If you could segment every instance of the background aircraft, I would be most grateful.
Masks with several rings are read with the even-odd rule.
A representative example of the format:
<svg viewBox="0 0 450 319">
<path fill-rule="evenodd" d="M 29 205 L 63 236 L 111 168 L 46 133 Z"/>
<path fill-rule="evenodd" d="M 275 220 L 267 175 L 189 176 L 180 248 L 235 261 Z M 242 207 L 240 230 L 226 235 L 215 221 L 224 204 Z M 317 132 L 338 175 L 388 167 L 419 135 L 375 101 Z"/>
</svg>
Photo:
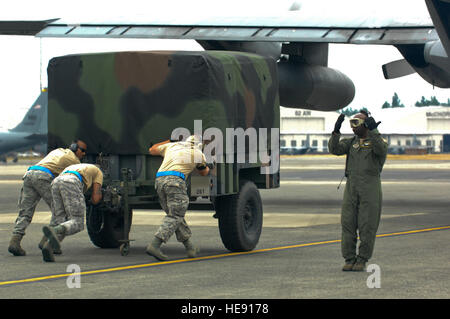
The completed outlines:
<svg viewBox="0 0 450 319">
<path fill-rule="evenodd" d="M 42 90 L 40 95 L 33 104 L 21 122 L 15 127 L 6 132 L 0 132 L 0 161 L 6 162 L 6 158 L 9 153 L 13 153 L 32 150 L 39 153 L 47 153 L 47 123 L 48 101 L 48 94 L 46 90 Z M 17 161 L 17 155 L 16 153 L 14 160 Z"/>
<path fill-rule="evenodd" d="M 239 16 L 238 10 L 234 16 L 212 16 L 208 13 L 202 17 L 186 15 L 180 15 L 170 18 L 160 16 L 149 9 L 139 17 L 127 18 L 106 18 L 105 13 L 88 21 L 77 19 L 49 19 L 30 21 L 0 21 L 0 34 L 25 34 L 39 37 L 86 38 L 123 38 L 194 39 L 205 49 L 246 51 L 274 57 L 278 61 L 280 84 L 280 104 L 286 107 L 301 108 L 330 111 L 345 107 L 354 99 L 355 88 L 351 79 L 341 72 L 328 67 L 328 43 L 358 44 L 378 44 L 395 46 L 405 59 L 383 65 L 383 71 L 386 78 L 394 78 L 416 72 L 435 87 L 450 88 L 449 33 L 450 0 L 425 0 L 427 11 L 415 12 L 406 6 L 401 12 L 394 10 L 389 11 L 390 7 L 382 8 L 375 13 L 369 9 L 364 13 L 351 6 L 345 1 L 335 1 L 328 4 L 343 7 L 348 6 L 346 14 L 336 13 L 330 8 L 315 11 L 303 6 L 301 1 L 293 4 L 290 12 L 275 16 Z"/>
</svg>

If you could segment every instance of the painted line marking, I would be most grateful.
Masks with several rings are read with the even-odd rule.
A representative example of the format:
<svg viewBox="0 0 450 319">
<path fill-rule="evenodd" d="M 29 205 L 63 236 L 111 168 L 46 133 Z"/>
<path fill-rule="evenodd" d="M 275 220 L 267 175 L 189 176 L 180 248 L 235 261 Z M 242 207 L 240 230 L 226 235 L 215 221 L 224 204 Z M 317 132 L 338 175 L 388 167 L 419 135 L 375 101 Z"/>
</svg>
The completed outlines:
<svg viewBox="0 0 450 319">
<path fill-rule="evenodd" d="M 406 180 L 402 181 L 398 180 L 397 181 L 393 180 L 381 180 L 381 185 L 404 185 L 431 184 L 434 186 L 439 186 L 446 185 L 450 184 L 450 181 L 444 180 Z M 335 185 L 339 185 L 340 181 L 332 180 L 315 181 L 301 180 L 285 180 L 280 180 L 280 185 Z M 344 185 L 346 184 L 346 180 L 343 180 L 341 184 Z"/>
<path fill-rule="evenodd" d="M 0 286 L 4 286 L 16 284 L 30 283 L 35 282 L 61 278 L 77 275 L 87 275 L 109 273 L 118 271 L 138 269 L 147 268 L 157 266 L 183 263 L 196 261 L 217 259 L 220 258 L 236 256 L 283 250 L 287 249 L 298 248 L 337 243 L 341 242 L 341 240 L 330 240 L 326 241 L 307 243 L 261 249 L 245 252 L 238 252 L 191 258 L 187 258 L 161 262 L 157 262 L 134 265 L 125 266 L 101 269 L 79 272 L 81 273 L 68 273 L 51 275 L 24 279 L 5 281 L 0 282 Z M 406 231 L 391 233 L 377 235 L 376 238 L 390 237 L 415 234 L 434 231 L 450 229 L 450 224 L 449 226 L 445 226 L 430 228 Z"/>
</svg>

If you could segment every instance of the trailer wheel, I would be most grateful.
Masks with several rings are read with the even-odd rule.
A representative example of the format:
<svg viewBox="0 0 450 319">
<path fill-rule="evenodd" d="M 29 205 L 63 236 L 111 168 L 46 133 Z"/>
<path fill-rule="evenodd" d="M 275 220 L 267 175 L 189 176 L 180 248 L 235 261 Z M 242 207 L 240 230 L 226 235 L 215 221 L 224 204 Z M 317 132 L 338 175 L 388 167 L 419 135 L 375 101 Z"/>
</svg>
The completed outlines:
<svg viewBox="0 0 450 319">
<path fill-rule="evenodd" d="M 218 197 L 215 203 L 215 207 L 219 222 L 219 229 L 221 238 L 224 245 L 229 251 L 249 251 L 255 248 L 258 242 L 262 230 L 263 216 L 262 201 L 258 190 L 255 184 L 249 181 L 244 181 L 240 187 L 240 191 L 238 194 Z"/>
<path fill-rule="evenodd" d="M 92 205 L 87 205 L 86 220 L 88 234 L 92 243 L 96 246 L 102 248 L 118 248 L 121 244 L 120 240 L 125 239 L 124 235 L 124 211 L 123 207 L 117 208 L 113 210 L 105 208 L 97 208 Z M 127 238 L 131 227 L 132 215 L 132 211 L 130 208 L 129 215 L 129 220 L 126 238 Z"/>
</svg>

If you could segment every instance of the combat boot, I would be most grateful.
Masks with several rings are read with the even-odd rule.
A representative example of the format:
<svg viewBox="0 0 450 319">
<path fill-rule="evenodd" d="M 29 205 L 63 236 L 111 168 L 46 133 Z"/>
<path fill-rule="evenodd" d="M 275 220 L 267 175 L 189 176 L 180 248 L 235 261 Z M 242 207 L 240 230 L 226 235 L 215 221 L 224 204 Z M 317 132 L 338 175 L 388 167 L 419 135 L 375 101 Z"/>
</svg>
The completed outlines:
<svg viewBox="0 0 450 319">
<path fill-rule="evenodd" d="M 38 247 L 41 251 L 48 240 L 46 236 L 44 235 L 38 245 Z"/>
<path fill-rule="evenodd" d="M 347 259 L 342 269 L 342 271 L 352 271 L 355 264 L 355 260 L 351 260 L 347 261 Z"/>
<path fill-rule="evenodd" d="M 352 270 L 355 271 L 364 271 L 365 269 L 366 263 L 362 261 L 359 261 L 354 264 L 356 265 L 354 265 Z"/>
<path fill-rule="evenodd" d="M 157 237 L 155 236 L 152 242 L 148 245 L 146 249 L 146 253 L 154 257 L 159 260 L 164 261 L 169 260 L 168 256 L 164 255 L 161 251 L 160 248 L 163 241 Z"/>
<path fill-rule="evenodd" d="M 360 271 L 365 271 L 366 267 L 366 263 L 368 260 L 360 256 L 357 256 L 356 262 L 352 270 L 362 272 Z"/>
<path fill-rule="evenodd" d="M 186 249 L 187 255 L 190 258 L 195 258 L 200 251 L 199 249 L 194 246 L 190 239 L 189 239 L 185 241 L 184 240 L 183 245 L 184 245 Z"/>
<path fill-rule="evenodd" d="M 55 227 L 48 226 L 44 226 L 43 229 L 44 234 L 44 238 L 41 239 L 41 243 L 44 243 L 42 247 L 42 252 L 44 262 L 55 262 L 54 254 L 61 254 L 61 248 L 60 244 L 65 237 L 66 228 L 60 225 Z"/>
<path fill-rule="evenodd" d="M 43 260 L 46 262 L 54 262 L 55 260 L 52 245 L 51 247 L 50 241 L 47 240 L 43 246 L 42 248 L 42 252 Z"/>
<path fill-rule="evenodd" d="M 61 251 L 61 247 L 60 242 L 64 239 L 66 230 L 64 226 L 59 225 L 59 226 L 54 227 L 48 226 L 44 226 L 43 228 L 43 232 L 48 241 L 53 249 L 53 251 Z"/>
<path fill-rule="evenodd" d="M 41 251 L 48 240 L 48 238 L 44 235 L 38 245 L 39 249 L 41 249 Z M 53 254 L 58 255 L 62 254 L 62 250 L 53 250 Z M 60 242 L 62 241 L 61 239 Z"/>
<path fill-rule="evenodd" d="M 15 256 L 25 256 L 26 254 L 25 250 L 20 246 L 20 243 L 23 237 L 23 235 L 19 234 L 13 234 L 10 241 L 8 249 L 8 251 L 14 255 Z"/>
</svg>

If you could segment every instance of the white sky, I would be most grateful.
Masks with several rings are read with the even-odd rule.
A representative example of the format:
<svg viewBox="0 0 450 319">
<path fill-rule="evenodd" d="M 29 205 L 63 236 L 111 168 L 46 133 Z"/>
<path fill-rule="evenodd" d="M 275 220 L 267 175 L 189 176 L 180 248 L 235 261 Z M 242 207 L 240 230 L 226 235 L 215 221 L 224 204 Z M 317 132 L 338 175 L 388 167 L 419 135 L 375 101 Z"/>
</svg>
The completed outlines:
<svg viewBox="0 0 450 319">
<path fill-rule="evenodd" d="M 141 39 L 137 40 L 99 39 L 42 39 L 20 36 L 0 36 L 0 129 L 12 128 L 21 120 L 28 109 L 38 96 L 41 84 L 46 87 L 46 69 L 48 60 L 55 56 L 79 52 L 168 49 L 173 50 L 203 50 L 195 41 L 185 40 L 159 40 Z M 141 16 L 145 16 L 147 12 L 166 14 L 170 17 L 193 15 L 264 15 L 287 11 L 294 0 L 190 0 L 173 0 L 169 2 L 128 0 L 124 1 L 83 0 L 71 1 L 39 0 L 41 1 L 16 1 L 0 11 L 0 20 L 63 18 L 82 19 L 115 16 L 127 17 L 131 20 L 136 13 Z M 353 108 L 366 107 L 370 110 L 380 108 L 384 101 L 390 102 L 395 91 L 404 105 L 411 106 L 424 95 L 427 99 L 434 95 L 443 103 L 450 97 L 450 90 L 434 88 L 416 74 L 393 80 L 385 80 L 381 70 L 383 64 L 403 58 L 394 46 L 358 45 L 331 45 L 329 49 L 329 66 L 339 70 L 351 78 L 356 88 L 355 98 L 349 106 Z M 328 9 L 341 15 L 357 12 L 374 15 L 395 14 L 397 19 L 407 7 L 409 13 L 415 8 L 427 18 L 428 14 L 423 0 L 395 0 L 395 7 L 387 0 L 372 1 L 348 0 L 303 0 L 301 10 L 312 9 L 325 4 Z"/>
</svg>

